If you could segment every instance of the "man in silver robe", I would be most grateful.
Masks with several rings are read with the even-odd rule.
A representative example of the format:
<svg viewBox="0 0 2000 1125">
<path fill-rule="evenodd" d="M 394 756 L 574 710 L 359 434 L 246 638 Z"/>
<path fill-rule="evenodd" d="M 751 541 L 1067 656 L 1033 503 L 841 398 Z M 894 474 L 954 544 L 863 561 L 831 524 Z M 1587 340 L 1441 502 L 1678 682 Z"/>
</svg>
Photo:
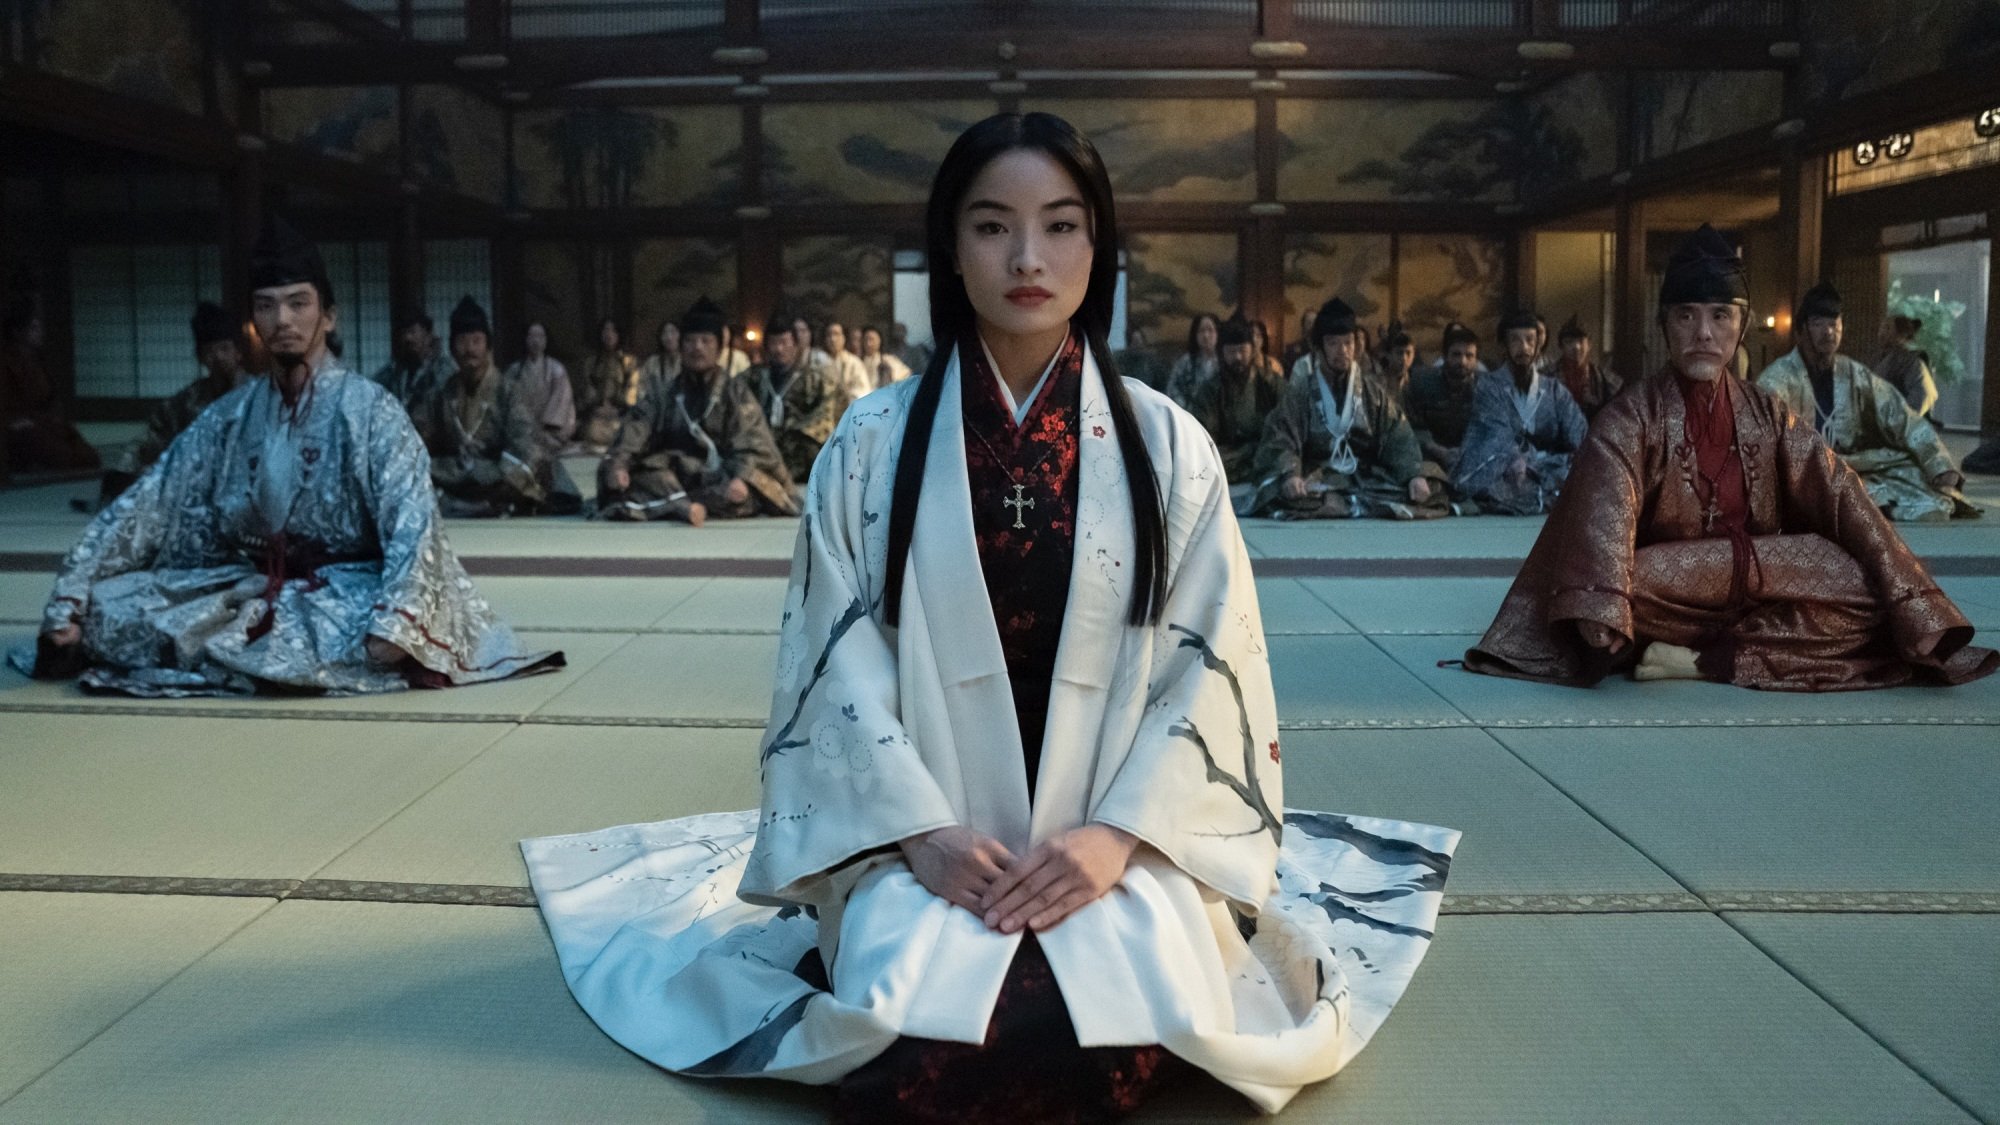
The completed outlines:
<svg viewBox="0 0 2000 1125">
<path fill-rule="evenodd" d="M 1553 503 L 1588 432 L 1588 421 L 1559 375 L 1541 366 L 1541 321 L 1531 312 L 1515 312 L 1501 320 L 1499 334 L 1509 356 L 1505 368 L 1479 376 L 1474 386 L 1471 416 L 1451 478 L 1455 495 L 1477 504 L 1482 513 L 1530 515 L 1546 512 Z"/>
<path fill-rule="evenodd" d="M 526 651 L 475 590 L 444 536 L 423 445 L 401 404 L 379 385 L 342 367 L 325 348 L 336 317 L 331 287 L 318 250 L 281 219 L 270 218 L 252 255 L 253 318 L 276 369 L 217 400 L 118 501 L 97 516 L 61 566 L 35 649 L 11 654 L 14 665 L 43 679 L 81 675 L 85 689 L 151 696 L 319 692 L 345 694 L 457 685 L 559 668 L 562 653 Z"/>
</svg>

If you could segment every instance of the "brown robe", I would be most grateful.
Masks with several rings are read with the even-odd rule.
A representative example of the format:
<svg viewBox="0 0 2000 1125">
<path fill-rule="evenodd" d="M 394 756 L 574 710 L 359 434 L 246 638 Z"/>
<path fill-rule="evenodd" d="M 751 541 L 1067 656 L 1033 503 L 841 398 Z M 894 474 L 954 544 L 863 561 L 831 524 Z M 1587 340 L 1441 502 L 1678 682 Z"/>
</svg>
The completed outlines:
<svg viewBox="0 0 2000 1125">
<path fill-rule="evenodd" d="M 1657 640 L 1699 650 L 1707 671 L 1717 650 L 1727 650 L 1728 681 L 1761 689 L 1819 691 L 1889 686 L 1915 678 L 1958 684 L 1988 674 L 2000 663 L 1992 651 L 1970 645 L 1974 629 L 1871 501 L 1861 479 L 1831 452 L 1817 433 L 1766 392 L 1726 375 L 1747 492 L 1746 530 L 1755 549 L 1744 598 L 1731 599 L 1735 551 L 1704 510 L 1678 380 L 1670 369 L 1616 398 L 1598 414 L 1557 503 L 1491 628 L 1464 661 L 1470 671 L 1583 686 L 1595 682 Z M 1582 620 L 1600 623 L 1630 643 L 1614 658 L 1584 644 L 1575 625 Z"/>
</svg>

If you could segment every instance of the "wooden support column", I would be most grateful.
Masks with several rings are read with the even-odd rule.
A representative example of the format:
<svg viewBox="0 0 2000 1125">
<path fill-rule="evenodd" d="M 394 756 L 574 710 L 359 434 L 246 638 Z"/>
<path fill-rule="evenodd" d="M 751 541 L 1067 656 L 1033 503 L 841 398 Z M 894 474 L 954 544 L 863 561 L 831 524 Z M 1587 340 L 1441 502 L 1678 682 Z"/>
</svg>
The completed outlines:
<svg viewBox="0 0 2000 1125">
<path fill-rule="evenodd" d="M 1629 379 L 1651 375 L 1645 368 L 1645 345 L 1651 334 L 1652 301 L 1647 293 L 1646 236 L 1643 201 L 1624 192 L 1616 205 L 1617 227 L 1614 260 L 1615 283 L 1613 316 L 1617 327 L 1613 368 Z"/>
<path fill-rule="evenodd" d="M 1239 253 L 1239 303 L 1246 317 L 1264 322 L 1272 355 L 1281 352 L 1288 338 L 1288 318 L 1284 312 L 1283 266 L 1285 220 L 1281 214 L 1254 214 L 1241 230 Z M 1278 155 L 1282 146 L 1277 123 L 1276 91 L 1265 87 L 1254 94 L 1254 159 L 1256 178 L 1256 198 L 1261 211 L 1278 203 Z M 1291 0 L 1267 0 L 1261 5 L 1264 20 L 1279 20 L 1289 30 Z M 1258 75 L 1260 82 L 1276 81 L 1275 70 L 1262 70 Z M 1272 33 L 1265 23 L 1267 37 Z"/>
<path fill-rule="evenodd" d="M 405 197 L 398 204 L 396 210 L 396 225 L 390 240 L 390 287 L 389 300 L 392 316 L 409 307 L 425 307 L 425 277 L 419 208 L 415 197 Z"/>
<path fill-rule="evenodd" d="M 1258 29 L 1260 38 L 1267 40 L 1284 40 L 1291 36 L 1293 29 L 1293 10 L 1295 0 L 1258 0 Z"/>
<path fill-rule="evenodd" d="M 1787 141 L 1782 154 L 1779 200 L 1779 230 L 1792 249 L 1782 262 L 1787 307 L 1795 307 L 1803 292 L 1824 278 L 1822 248 L 1827 159 L 1824 155 L 1804 152 L 1799 141 Z"/>
<path fill-rule="evenodd" d="M 1990 266 L 1985 333 L 1985 358 L 1980 430 L 1983 439 L 1988 442 L 2000 441 L 2000 207 L 1988 211 L 1988 231 L 1994 233 Z"/>
<path fill-rule="evenodd" d="M 762 105 L 744 104 L 742 111 L 743 186 L 740 195 L 746 210 L 740 211 L 737 239 L 738 271 L 738 294 L 734 316 L 748 328 L 761 332 L 763 323 L 782 303 L 783 290 L 781 246 L 766 209 L 763 160 Z"/>
</svg>

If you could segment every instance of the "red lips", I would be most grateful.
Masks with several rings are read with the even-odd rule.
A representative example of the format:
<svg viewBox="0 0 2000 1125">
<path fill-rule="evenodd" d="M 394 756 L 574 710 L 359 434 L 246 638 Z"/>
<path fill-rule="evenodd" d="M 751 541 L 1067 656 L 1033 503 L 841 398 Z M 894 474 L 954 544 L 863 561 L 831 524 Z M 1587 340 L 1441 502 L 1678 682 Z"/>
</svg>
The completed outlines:
<svg viewBox="0 0 2000 1125">
<path fill-rule="evenodd" d="M 1054 294 L 1042 288 L 1034 286 L 1026 286 L 1009 291 L 1006 295 L 1006 299 L 1018 305 L 1033 307 L 1053 298 Z"/>
</svg>

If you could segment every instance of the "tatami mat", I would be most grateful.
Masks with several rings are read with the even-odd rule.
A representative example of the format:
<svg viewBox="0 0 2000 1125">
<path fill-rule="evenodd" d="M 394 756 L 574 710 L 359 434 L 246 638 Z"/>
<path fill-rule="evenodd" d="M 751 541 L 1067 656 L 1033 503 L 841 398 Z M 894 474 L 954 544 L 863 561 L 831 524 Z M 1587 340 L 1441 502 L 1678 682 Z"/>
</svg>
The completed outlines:
<svg viewBox="0 0 2000 1125">
<path fill-rule="evenodd" d="M 416 801 L 316 874 L 328 879 L 527 886 L 517 841 L 527 837 L 576 833 L 626 823 L 647 822 L 700 813 L 757 807 L 759 800 L 758 731 L 613 727 L 533 726 L 516 729 L 466 767 Z"/>
<path fill-rule="evenodd" d="M 268 899 L 30 893 L 0 894 L 0 1037 L 0 1102 L 81 1046 L 158 989 L 163 983 L 275 903 Z"/>
<path fill-rule="evenodd" d="M 1672 895 L 1684 888 L 1556 790 L 1483 731 L 1467 729 L 1444 730 L 1287 732 L 1282 739 L 1286 805 L 1451 826 L 1465 833 L 1453 862 L 1447 901 L 1463 895 Z"/>
<path fill-rule="evenodd" d="M 1987 1120 L 2000 1120 L 2000 1022 L 1993 1017 L 2000 1008 L 2000 915 L 1958 915 L 1954 916 L 1742 914 L 1730 916 L 1762 948 L 1950 1094 Z"/>
<path fill-rule="evenodd" d="M 125 716 L 14 714 L 0 717 L 8 738 L 0 757 L 0 872 L 249 878 L 304 878 L 497 741 L 506 728 L 488 724 L 396 723 L 356 724 L 189 718 L 167 721 Z"/>
<path fill-rule="evenodd" d="M 519 630 L 597 630 L 635 632 L 652 626 L 672 610 L 686 602 L 714 580 L 706 578 L 643 578 L 621 577 L 558 578 L 484 576 L 476 580 L 477 587 L 502 617 Z"/>
<path fill-rule="evenodd" d="M 1470 673 L 1456 666 L 1438 667 L 1440 661 L 1458 660 L 1480 637 L 1479 632 L 1453 636 L 1384 636 L 1377 640 L 1401 665 L 1471 718 L 1490 725 L 1611 723 L 1616 724 L 1897 722 L 1933 722 L 1944 719 L 2000 722 L 2000 676 L 1957 687 L 1907 686 L 1886 690 L 1810 694 L 1756 691 L 1707 682 L 1637 682 L 1622 673 L 1589 688 L 1566 687 Z"/>
<path fill-rule="evenodd" d="M 1503 578 L 1453 578 L 1361 579 L 1303 579 L 1304 587 L 1343 616 L 1361 632 L 1371 634 L 1461 634 L 1471 629 L 1483 629 L 1495 614 L 1512 580 Z"/>
<path fill-rule="evenodd" d="M 1256 580 L 1256 588 L 1263 625 L 1267 635 L 1288 635 L 1347 634 L 1356 632 L 1354 626 L 1309 591 L 1304 583 L 1291 578 L 1269 578 Z"/>
<path fill-rule="evenodd" d="M 1953 1104 L 1716 918 L 1697 915 L 1612 915 L 1581 918 L 1444 917 L 1432 950 L 1399 1006 L 1367 1049 L 1333 1082 L 1305 1091 L 1280 1119 L 1288 1123 L 1420 1122 L 1426 1125 L 1559 1125 L 1771 1123 L 1944 1123 L 1969 1121 Z M 1142 1120 L 1153 1123 L 1243 1119 L 1240 1101 L 1211 1092 L 1158 1107 Z"/>
<path fill-rule="evenodd" d="M 1767 890 L 2000 892 L 2000 868 L 1990 843 L 2000 839 L 2000 727 L 1831 727 L 1806 730 L 1500 730 L 1493 734 L 1682 881 L 1704 893 Z"/>
<path fill-rule="evenodd" d="M 1379 649 L 1371 638 L 1353 635 L 1305 636 L 1267 636 L 1280 722 L 1337 722 L 1346 724 L 1463 721 L 1463 715 Z"/>
<path fill-rule="evenodd" d="M 0 1108 L 0 1122 L 481 1122 L 801 1122 L 823 1119 L 822 1095 L 768 1084 L 699 1083 L 673 1078 L 629 1054 L 597 1030 L 569 998 L 537 913 L 524 909 L 396 904 L 288 902 L 278 906 Z"/>
<path fill-rule="evenodd" d="M 705 632 L 722 631 L 778 634 L 789 580 L 781 578 L 722 578 L 712 579 L 697 595 L 671 609 L 656 622 L 657 627 L 672 631 Z"/>
<path fill-rule="evenodd" d="M 140 710 L 179 715 L 274 712 L 294 715 L 384 719 L 414 717 L 516 720 L 538 709 L 634 639 L 631 634 L 520 631 L 521 640 L 529 650 L 562 650 L 568 663 L 565 668 L 512 679 L 445 690 L 415 690 L 376 695 L 335 697 L 300 696 L 276 698 L 209 697 L 151 700 L 84 694 L 73 682 L 33 681 L 10 669 L 0 668 L 0 706 L 29 706 L 84 713 Z M 0 631 L 0 647 L 28 642 L 33 635 L 18 628 Z"/>
<path fill-rule="evenodd" d="M 747 636 L 697 636 L 682 634 L 654 634 L 635 637 L 614 657 L 583 673 L 538 710 L 537 715 L 576 718 L 763 721 L 768 715 L 779 638 L 774 634 Z"/>
</svg>

